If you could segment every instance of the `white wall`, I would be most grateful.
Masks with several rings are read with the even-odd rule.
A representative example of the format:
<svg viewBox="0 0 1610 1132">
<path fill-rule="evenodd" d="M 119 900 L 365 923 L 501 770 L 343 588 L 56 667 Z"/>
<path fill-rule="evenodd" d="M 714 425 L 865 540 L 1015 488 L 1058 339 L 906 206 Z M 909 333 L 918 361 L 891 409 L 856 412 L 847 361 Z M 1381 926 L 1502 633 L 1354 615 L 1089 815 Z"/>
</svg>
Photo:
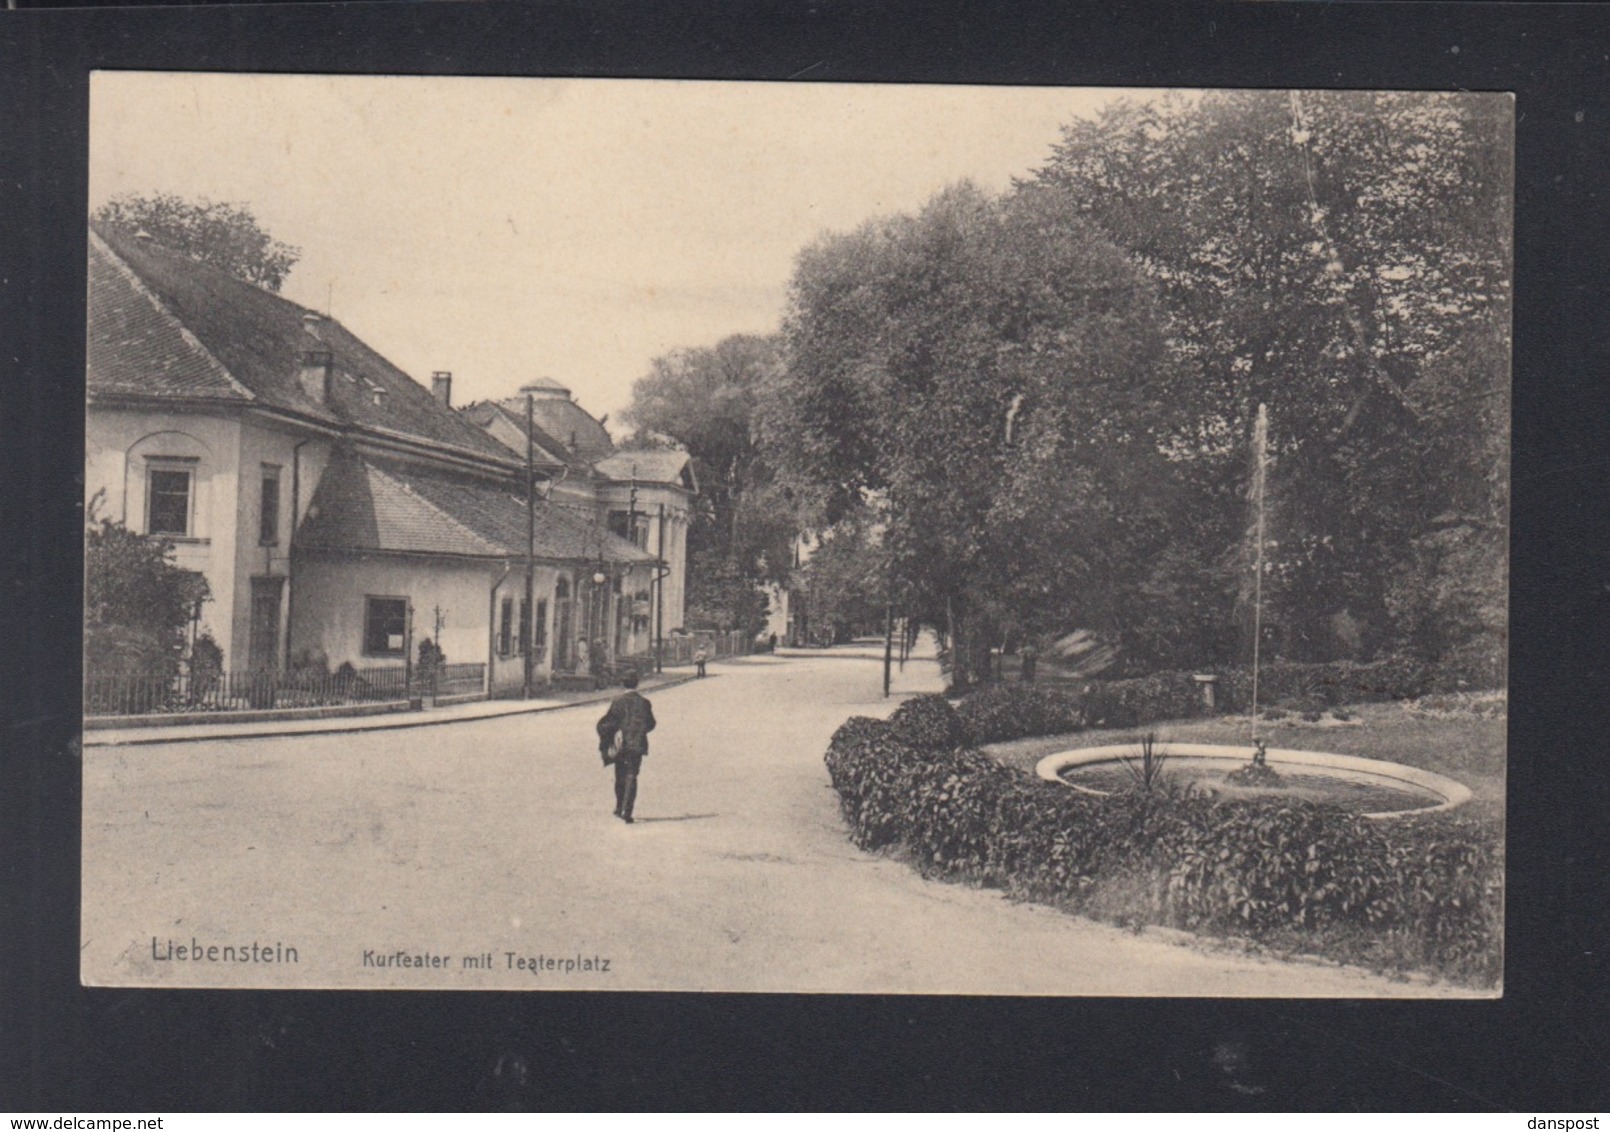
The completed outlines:
<svg viewBox="0 0 1610 1132">
<path fill-rule="evenodd" d="M 202 607 L 201 629 L 210 632 L 229 658 L 239 637 L 244 648 L 244 627 L 235 621 L 237 598 L 234 564 L 236 539 L 240 425 L 234 417 L 91 407 L 86 416 L 85 504 L 101 493 L 100 516 L 120 521 L 137 533 L 147 533 L 146 492 L 148 459 L 167 457 L 193 460 L 191 534 L 176 540 L 173 558 L 178 566 L 204 574 L 213 598 Z"/>
<path fill-rule="evenodd" d="M 555 584 L 560 572 L 555 567 L 538 565 L 533 572 L 533 610 L 542 615 L 541 645 L 534 658 L 533 675 L 535 680 L 546 681 L 551 673 L 555 633 Z M 517 642 L 519 633 L 519 606 L 524 597 L 524 567 L 516 562 L 513 569 L 497 588 L 494 601 L 489 604 L 489 640 L 495 641 L 500 625 L 502 599 L 513 599 L 512 641 Z M 499 656 L 494 643 L 492 667 L 492 689 L 494 694 L 509 692 L 523 688 L 525 659 L 514 646 L 509 656 Z M 501 565 L 496 568 L 493 580 L 502 573 Z"/>
<path fill-rule="evenodd" d="M 502 571 L 502 564 L 392 555 L 337 555 L 305 550 L 298 554 L 295 576 L 296 595 L 291 628 L 293 650 L 322 652 L 333 670 L 345 662 L 357 667 L 403 667 L 403 657 L 364 655 L 363 638 L 367 596 L 408 598 L 413 610 L 412 657 L 417 660 L 419 642 L 427 636 L 437 640 L 449 663 L 487 663 L 490 642 L 490 589 Z M 438 606 L 443 617 L 439 640 L 433 626 Z"/>
<path fill-rule="evenodd" d="M 226 659 L 226 666 L 238 670 L 247 669 L 250 650 L 251 608 L 251 577 L 287 577 L 293 516 L 293 479 L 301 500 L 294 514 L 303 517 L 329 459 L 330 445 L 325 439 L 308 439 L 266 423 L 246 419 L 240 428 L 240 469 L 236 510 L 238 514 L 233 619 L 237 628 L 233 658 Z M 278 538 L 271 546 L 261 544 L 261 482 L 264 465 L 278 467 L 280 480 Z M 286 660 L 285 641 L 294 600 L 282 589 L 276 668 L 284 668 Z"/>
<path fill-rule="evenodd" d="M 96 407 L 89 408 L 86 425 L 86 502 L 102 491 L 101 515 L 120 521 L 136 532 L 147 533 L 147 462 L 152 459 L 173 458 L 193 461 L 191 534 L 174 540 L 176 565 L 205 575 L 212 599 L 203 605 L 200 630 L 211 634 L 221 648 L 227 670 L 246 670 L 250 648 L 251 576 L 282 576 L 286 574 L 292 518 L 292 489 L 295 465 L 299 462 L 302 515 L 328 460 L 329 442 L 318 438 L 303 445 L 298 462 L 293 448 L 306 435 L 271 420 L 219 414 Z M 264 464 L 280 466 L 279 539 L 274 546 L 260 544 L 261 472 Z M 282 597 L 279 660 L 282 664 L 287 601 Z"/>
</svg>

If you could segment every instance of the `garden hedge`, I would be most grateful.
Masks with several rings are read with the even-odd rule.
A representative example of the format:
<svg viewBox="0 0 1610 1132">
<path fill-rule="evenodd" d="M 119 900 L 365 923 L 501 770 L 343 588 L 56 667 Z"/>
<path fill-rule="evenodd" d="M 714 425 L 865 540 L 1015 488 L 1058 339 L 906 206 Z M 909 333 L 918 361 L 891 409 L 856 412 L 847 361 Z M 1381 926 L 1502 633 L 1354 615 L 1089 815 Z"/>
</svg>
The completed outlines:
<svg viewBox="0 0 1610 1132">
<path fill-rule="evenodd" d="M 1445 813 L 1382 824 L 1330 807 L 1293 799 L 1207 797 L 1167 782 L 1102 798 L 1031 777 L 951 739 L 983 718 L 999 724 L 1002 698 L 988 693 L 984 708 L 966 701 L 950 726 L 944 719 L 951 706 L 939 696 L 909 701 L 890 722 L 852 718 L 834 734 L 825 760 L 853 839 L 863 849 L 897 849 L 926 874 L 1001 887 L 1013 895 L 1138 926 L 1149 924 L 1290 943 L 1325 933 L 1344 940 L 1347 956 L 1490 986 L 1498 978 L 1501 929 L 1501 842 L 1478 823 Z M 1041 690 L 1028 699 L 1038 720 L 1066 724 L 1067 694 Z"/>
<path fill-rule="evenodd" d="M 1080 686 L 1054 683 L 991 685 L 969 694 L 960 703 L 957 715 L 968 742 L 983 744 L 1039 735 L 1071 732 L 1083 727 L 1132 728 L 1166 720 L 1196 718 L 1210 713 L 1194 673 L 1179 670 L 1126 679 L 1094 680 Z M 1443 684 L 1427 666 L 1410 658 L 1392 657 L 1366 663 L 1343 661 L 1324 663 L 1274 662 L 1259 669 L 1259 706 L 1312 712 L 1350 704 L 1404 700 L 1442 689 Z M 1215 710 L 1221 712 L 1247 711 L 1251 702 L 1251 669 L 1231 668 L 1216 672 Z M 928 728 L 944 725 L 930 721 Z"/>
</svg>

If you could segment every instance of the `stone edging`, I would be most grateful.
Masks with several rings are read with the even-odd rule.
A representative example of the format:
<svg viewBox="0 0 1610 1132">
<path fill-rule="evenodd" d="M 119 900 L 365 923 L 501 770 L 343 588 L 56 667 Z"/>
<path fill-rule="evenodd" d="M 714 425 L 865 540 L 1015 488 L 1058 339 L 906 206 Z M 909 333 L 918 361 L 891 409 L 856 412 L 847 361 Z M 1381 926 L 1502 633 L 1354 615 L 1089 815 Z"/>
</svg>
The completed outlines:
<svg viewBox="0 0 1610 1132">
<path fill-rule="evenodd" d="M 1349 781 L 1387 785 L 1410 785 L 1429 792 L 1443 799 L 1438 805 L 1406 812 L 1365 814 L 1365 819 L 1380 820 L 1439 812 L 1464 804 L 1474 796 L 1471 790 L 1462 783 L 1434 772 L 1386 761 L 1322 752 L 1269 748 L 1266 753 L 1269 764 L 1323 769 L 1335 777 Z M 1136 755 L 1135 743 L 1069 750 L 1047 756 L 1036 762 L 1035 771 L 1040 778 L 1069 785 L 1059 776 L 1062 769 L 1111 761 Z M 1250 760 L 1251 745 L 1170 743 L 1159 740 L 1156 746 L 1163 755 L 1199 759 L 1223 759 L 1245 764 Z"/>
</svg>

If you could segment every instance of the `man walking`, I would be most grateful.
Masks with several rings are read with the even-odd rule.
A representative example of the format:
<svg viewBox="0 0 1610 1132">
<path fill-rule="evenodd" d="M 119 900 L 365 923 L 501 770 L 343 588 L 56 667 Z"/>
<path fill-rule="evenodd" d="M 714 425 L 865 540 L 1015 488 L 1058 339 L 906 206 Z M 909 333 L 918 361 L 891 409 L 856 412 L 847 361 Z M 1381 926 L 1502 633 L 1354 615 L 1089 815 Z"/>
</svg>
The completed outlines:
<svg viewBox="0 0 1610 1132">
<path fill-rule="evenodd" d="M 633 811 L 642 759 L 648 752 L 647 734 L 657 726 L 650 701 L 636 691 L 638 675 L 629 671 L 622 680 L 626 691 L 612 701 L 608 710 L 597 724 L 601 755 L 605 767 L 613 764 L 615 771 L 615 815 L 628 824 L 634 823 Z"/>
</svg>

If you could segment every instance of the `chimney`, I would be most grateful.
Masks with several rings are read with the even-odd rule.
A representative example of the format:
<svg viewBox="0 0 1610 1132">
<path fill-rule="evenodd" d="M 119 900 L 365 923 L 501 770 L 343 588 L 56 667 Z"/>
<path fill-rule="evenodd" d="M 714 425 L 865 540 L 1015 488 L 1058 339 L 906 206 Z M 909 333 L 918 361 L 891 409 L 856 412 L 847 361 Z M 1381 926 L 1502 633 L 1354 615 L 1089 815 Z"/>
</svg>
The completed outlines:
<svg viewBox="0 0 1610 1132">
<path fill-rule="evenodd" d="M 432 373 L 431 386 L 432 392 L 436 399 L 445 407 L 451 408 L 451 398 L 452 376 L 451 371 L 435 371 Z"/>
<path fill-rule="evenodd" d="M 333 355 L 329 349 L 309 349 L 301 352 L 297 380 L 302 391 L 311 399 L 321 405 L 328 404 L 333 363 Z"/>
</svg>

